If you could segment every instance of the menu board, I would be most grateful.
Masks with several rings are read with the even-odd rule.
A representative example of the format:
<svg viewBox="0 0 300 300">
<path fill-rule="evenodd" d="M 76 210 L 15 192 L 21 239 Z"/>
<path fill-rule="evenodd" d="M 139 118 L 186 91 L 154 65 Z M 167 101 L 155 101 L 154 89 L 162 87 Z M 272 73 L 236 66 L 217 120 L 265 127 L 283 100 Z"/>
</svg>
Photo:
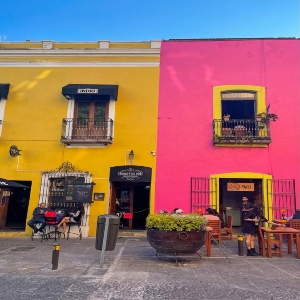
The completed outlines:
<svg viewBox="0 0 300 300">
<path fill-rule="evenodd" d="M 87 183 L 83 184 L 68 184 L 65 190 L 65 193 L 64 198 L 65 202 L 74 202 L 91 203 L 92 201 L 93 183 Z"/>
</svg>

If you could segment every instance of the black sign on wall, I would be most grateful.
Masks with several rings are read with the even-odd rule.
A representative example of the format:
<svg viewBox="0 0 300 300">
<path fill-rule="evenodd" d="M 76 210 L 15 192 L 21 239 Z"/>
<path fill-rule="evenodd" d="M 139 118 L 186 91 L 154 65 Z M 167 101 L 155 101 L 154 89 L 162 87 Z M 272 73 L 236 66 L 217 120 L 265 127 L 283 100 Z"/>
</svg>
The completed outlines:
<svg viewBox="0 0 300 300">
<path fill-rule="evenodd" d="M 94 183 L 85 183 L 83 184 L 68 184 L 65 189 L 64 200 L 64 202 L 74 202 L 91 203 L 92 201 L 92 197 L 93 187 Z"/>
<path fill-rule="evenodd" d="M 123 166 L 111 167 L 110 170 L 110 181 L 115 182 L 151 182 L 151 179 L 152 169 L 148 167 L 129 165 L 131 166 Z"/>
</svg>

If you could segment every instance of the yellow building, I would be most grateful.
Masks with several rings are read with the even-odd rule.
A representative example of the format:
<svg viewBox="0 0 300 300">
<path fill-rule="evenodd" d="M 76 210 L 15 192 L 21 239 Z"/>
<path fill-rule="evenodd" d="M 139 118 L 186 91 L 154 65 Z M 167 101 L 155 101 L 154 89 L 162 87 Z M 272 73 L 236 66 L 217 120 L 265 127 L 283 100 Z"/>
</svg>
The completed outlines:
<svg viewBox="0 0 300 300">
<path fill-rule="evenodd" d="M 156 144 L 159 69 L 160 41 L 140 42 L 117 42 L 101 41 L 93 43 L 58 43 L 50 41 L 0 44 L 0 177 L 28 186 L 28 188 L 0 188 L 0 196 L 2 200 L 0 208 L 0 217 L 2 224 L 0 235 L 9 235 L 28 236 L 32 230 L 25 224 L 32 216 L 32 210 L 42 202 L 46 202 L 49 207 L 58 208 L 66 207 L 70 211 L 76 203 L 84 203 L 85 213 L 82 223 L 83 236 L 95 236 L 98 216 L 107 213 L 115 214 L 119 210 L 124 213 L 123 226 L 128 229 L 140 229 L 144 227 L 145 219 L 153 205 Z"/>
</svg>

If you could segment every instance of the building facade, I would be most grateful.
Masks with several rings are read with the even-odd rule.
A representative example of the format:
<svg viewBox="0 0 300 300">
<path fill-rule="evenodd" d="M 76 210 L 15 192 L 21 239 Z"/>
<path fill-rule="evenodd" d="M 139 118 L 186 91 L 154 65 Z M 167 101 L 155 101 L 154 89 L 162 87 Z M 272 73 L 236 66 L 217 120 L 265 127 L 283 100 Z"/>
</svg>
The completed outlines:
<svg viewBox="0 0 300 300">
<path fill-rule="evenodd" d="M 30 234 L 30 228 L 24 224 L 32 217 L 32 210 L 41 202 L 46 202 L 49 207 L 73 206 L 77 203 L 84 203 L 85 213 L 83 224 L 83 236 L 95 236 L 98 216 L 107 213 L 115 214 L 117 209 L 126 214 L 123 224 L 124 228 L 143 228 L 147 214 L 154 206 L 154 194 L 157 118 L 160 41 L 117 43 L 102 41 L 91 43 L 58 43 L 50 41 L 41 42 L 11 43 L 0 43 L 0 153 L 1 177 L 29 186 L 23 189 L 13 188 L 5 191 L 5 199 L 0 208 L 3 229 L 16 229 L 25 235 Z"/>
<path fill-rule="evenodd" d="M 171 40 L 162 42 L 161 55 L 159 99 L 155 211 L 163 209 L 169 211 L 178 206 L 186 212 L 199 212 L 210 206 L 228 215 L 239 215 L 238 207 L 243 195 L 247 196 L 252 203 L 264 205 L 266 215 L 270 218 L 280 218 L 283 210 L 290 215 L 300 204 L 296 197 L 300 193 L 299 180 L 299 77 L 299 63 L 300 43 L 299 39 L 290 38 L 284 39 L 234 39 L 212 40 Z"/>
</svg>

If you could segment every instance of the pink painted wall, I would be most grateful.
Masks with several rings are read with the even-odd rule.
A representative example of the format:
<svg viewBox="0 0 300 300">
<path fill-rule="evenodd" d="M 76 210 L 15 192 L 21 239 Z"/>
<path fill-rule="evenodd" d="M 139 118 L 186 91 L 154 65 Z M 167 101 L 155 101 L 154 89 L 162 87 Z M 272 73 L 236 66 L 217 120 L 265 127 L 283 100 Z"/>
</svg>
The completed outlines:
<svg viewBox="0 0 300 300">
<path fill-rule="evenodd" d="M 180 207 L 186 212 L 190 212 L 190 177 L 208 177 L 212 174 L 232 172 L 251 172 L 271 174 L 278 179 L 296 179 L 296 194 L 300 203 L 299 176 L 299 109 L 300 105 L 299 88 L 299 70 L 300 40 L 286 39 L 271 39 L 261 40 L 228 40 L 170 41 L 162 42 L 159 99 L 157 157 L 155 209 L 155 213 L 161 209 L 171 210 L 175 207 Z M 266 100 L 267 104 L 271 103 L 271 111 L 279 116 L 279 120 L 271 125 L 271 132 L 272 142 L 268 148 L 229 148 L 215 147 L 212 142 L 213 102 L 213 87 L 221 85 L 254 85 L 266 87 Z"/>
</svg>

